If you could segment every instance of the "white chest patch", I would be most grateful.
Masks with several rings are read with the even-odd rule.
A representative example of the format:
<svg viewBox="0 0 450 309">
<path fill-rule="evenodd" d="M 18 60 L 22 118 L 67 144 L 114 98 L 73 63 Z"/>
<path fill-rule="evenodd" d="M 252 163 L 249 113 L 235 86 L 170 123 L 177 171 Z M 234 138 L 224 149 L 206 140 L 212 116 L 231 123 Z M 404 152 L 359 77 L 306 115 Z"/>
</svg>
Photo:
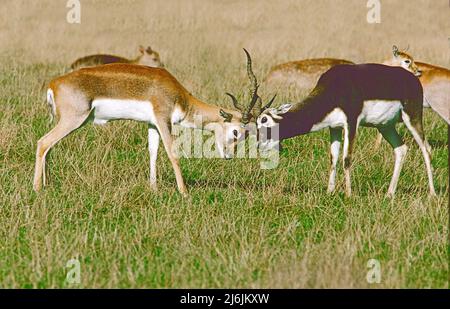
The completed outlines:
<svg viewBox="0 0 450 309">
<path fill-rule="evenodd" d="M 172 113 L 171 116 L 171 123 L 173 124 L 177 124 L 183 127 L 190 128 L 196 128 L 196 127 L 195 123 L 186 119 L 186 112 L 185 112 L 178 107 L 176 107 Z"/>
<path fill-rule="evenodd" d="M 171 115 L 171 123 L 174 124 L 178 124 L 182 125 L 185 121 L 184 118 L 185 120 L 186 113 L 183 111 L 178 107 L 176 107 L 173 111 Z"/>
<path fill-rule="evenodd" d="M 311 129 L 311 131 L 317 131 L 327 127 L 333 127 L 331 128 L 339 127 L 343 127 L 345 126 L 347 122 L 347 118 L 344 112 L 339 108 L 336 108 L 331 112 L 320 122 L 314 125 Z"/>
<path fill-rule="evenodd" d="M 364 102 L 363 110 L 358 118 L 360 125 L 365 126 L 381 126 L 390 124 L 398 122 L 401 112 L 402 106 L 400 101 L 371 100 Z"/>
<path fill-rule="evenodd" d="M 120 119 L 133 120 L 147 122 L 152 124 L 156 124 L 156 119 L 151 102 L 149 101 L 128 100 L 112 99 L 97 99 L 92 102 L 92 106 L 95 116 L 94 123 L 99 124 L 103 124 L 110 120 L 116 120 Z"/>
</svg>

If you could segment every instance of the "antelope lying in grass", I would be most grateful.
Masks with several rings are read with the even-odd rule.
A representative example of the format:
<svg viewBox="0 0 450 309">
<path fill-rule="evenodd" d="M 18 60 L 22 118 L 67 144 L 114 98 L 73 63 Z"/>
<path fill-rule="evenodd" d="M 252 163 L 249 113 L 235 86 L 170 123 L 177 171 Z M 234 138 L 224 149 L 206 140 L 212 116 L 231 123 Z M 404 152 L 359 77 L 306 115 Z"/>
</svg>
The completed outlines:
<svg viewBox="0 0 450 309">
<path fill-rule="evenodd" d="M 75 70 L 86 67 L 90 67 L 100 65 L 114 63 L 124 63 L 144 65 L 152 67 L 163 67 L 163 64 L 160 59 L 159 53 L 151 49 L 151 47 L 143 48 L 145 47 L 141 46 L 139 48 L 140 55 L 136 58 L 131 60 L 118 56 L 111 55 L 105 54 L 99 54 L 87 56 L 78 59 L 71 64 L 71 69 Z"/>
<path fill-rule="evenodd" d="M 160 136 L 175 173 L 178 190 L 185 195 L 186 190 L 177 158 L 173 154 L 173 142 L 171 134 L 171 128 L 175 123 L 185 127 L 194 128 L 198 125 L 195 119 L 202 117 L 204 129 L 214 130 L 214 126 L 207 126 L 211 124 L 219 124 L 219 130 L 216 125 L 216 145 L 222 157 L 230 157 L 232 153 L 223 151 L 223 144 L 232 145 L 241 132 L 239 112 L 232 110 L 222 109 L 216 106 L 204 103 L 194 97 L 165 69 L 129 64 L 111 64 L 74 71 L 51 81 L 47 93 L 47 99 L 52 108 L 52 112 L 59 120 L 56 126 L 38 141 L 37 145 L 34 181 L 34 188 L 37 192 L 41 188 L 42 176 L 45 182 L 45 158 L 48 151 L 63 138 L 86 122 L 89 116 L 93 112 L 95 124 L 104 124 L 110 120 L 127 119 L 145 122 L 149 124 L 148 134 L 150 161 L 150 185 L 156 189 L 156 162 Z"/>
<path fill-rule="evenodd" d="M 271 102 L 263 107 L 257 93 L 258 87 L 257 81 L 252 71 L 250 57 L 247 53 L 249 71 L 253 76 L 253 98 L 251 102 L 245 109 L 241 109 L 243 124 L 248 123 L 249 116 L 258 101 L 258 114 L 252 115 L 256 122 L 257 128 L 271 131 L 278 127 L 279 131 L 278 139 L 270 139 L 266 141 L 260 141 L 260 147 L 278 147 L 279 141 L 326 128 L 330 128 L 331 144 L 331 161 L 328 191 L 332 193 L 335 189 L 336 166 L 339 156 L 342 133 L 344 138 L 343 153 L 343 163 L 345 178 L 345 191 L 347 196 L 351 196 L 351 186 L 350 171 L 352 154 L 358 127 L 365 126 L 377 128 L 394 149 L 395 163 L 393 174 L 388 191 L 388 196 L 394 196 L 405 155 L 408 149 L 397 132 L 395 126 L 401 116 L 408 129 L 412 134 L 422 153 L 425 163 L 428 180 L 430 195 L 435 195 L 430 158 L 422 127 L 422 102 L 423 98 L 422 87 L 418 79 L 411 73 L 399 67 L 393 67 L 377 64 L 339 65 L 333 67 L 321 76 L 316 86 L 306 99 L 294 106 L 290 104 L 285 104 L 278 108 L 270 108 Z"/>
</svg>

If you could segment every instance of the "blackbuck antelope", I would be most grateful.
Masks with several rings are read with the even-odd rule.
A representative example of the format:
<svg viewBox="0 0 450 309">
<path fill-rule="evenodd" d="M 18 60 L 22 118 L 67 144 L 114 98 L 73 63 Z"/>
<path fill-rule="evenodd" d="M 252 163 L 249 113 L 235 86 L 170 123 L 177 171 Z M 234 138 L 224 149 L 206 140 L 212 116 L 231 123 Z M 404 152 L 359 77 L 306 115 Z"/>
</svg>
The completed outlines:
<svg viewBox="0 0 450 309">
<path fill-rule="evenodd" d="M 149 46 L 146 48 L 140 45 L 139 49 L 140 55 L 133 59 L 129 59 L 122 57 L 113 55 L 103 54 L 99 54 L 86 56 L 78 59 L 71 64 L 71 69 L 76 70 L 81 68 L 113 63 L 124 63 L 144 65 L 152 67 L 165 67 L 161 61 L 159 53 L 155 51 Z"/>
<path fill-rule="evenodd" d="M 296 89 L 309 91 L 313 89 L 322 74 L 324 73 L 334 66 L 341 64 L 354 64 L 353 62 L 344 59 L 328 58 L 314 58 L 312 59 L 308 59 L 283 63 L 272 67 L 264 80 L 264 86 L 273 89 L 280 90 L 281 87 L 284 90 L 293 85 Z M 401 66 L 412 72 L 417 76 L 420 76 L 420 71 L 409 55 L 399 50 L 395 45 L 393 49 L 394 58 L 386 60 L 383 64 L 394 66 Z"/>
<path fill-rule="evenodd" d="M 176 124 L 191 128 L 198 126 L 198 118 L 202 120 L 203 129 L 215 131 L 216 145 L 222 157 L 228 157 L 232 156 L 233 147 L 227 147 L 228 151 L 223 151 L 224 144 L 233 145 L 242 130 L 240 122 L 241 118 L 239 112 L 204 103 L 194 97 L 165 69 L 129 64 L 111 64 L 82 69 L 57 78 L 51 81 L 47 93 L 47 99 L 54 113 L 59 120 L 56 126 L 38 141 L 37 145 L 34 181 L 34 188 L 37 192 L 41 187 L 43 176 L 45 185 L 45 158 L 47 153 L 56 143 L 86 122 L 92 112 L 94 124 L 104 124 L 110 120 L 127 119 L 149 123 L 148 136 L 150 159 L 150 185 L 156 189 L 156 162 L 160 136 L 175 173 L 178 190 L 185 195 L 186 191 L 178 160 L 174 154 L 171 127 Z"/>
<path fill-rule="evenodd" d="M 263 107 L 259 107 L 259 113 L 252 115 L 256 122 L 258 130 L 278 130 L 279 136 L 265 141 L 260 140 L 260 147 L 278 147 L 279 141 L 326 128 L 330 128 L 331 146 L 331 162 L 328 191 L 332 193 L 335 189 L 336 166 L 339 156 L 342 133 L 344 138 L 343 153 L 343 163 L 345 178 L 345 191 L 347 196 L 351 196 L 351 187 L 350 172 L 352 153 L 358 128 L 360 126 L 374 127 L 378 129 L 394 149 L 395 159 L 394 171 L 388 191 L 388 196 L 394 196 L 407 148 L 396 130 L 395 125 L 401 117 L 417 143 L 421 151 L 425 162 L 430 194 L 435 195 L 430 157 L 425 141 L 422 125 L 422 102 L 423 98 L 422 87 L 418 79 L 411 73 L 399 67 L 392 67 L 379 64 L 360 64 L 358 65 L 336 65 L 321 76 L 316 86 L 305 100 L 295 105 L 285 104 L 277 108 L 270 108 L 271 102 Z M 257 102 L 261 101 L 257 93 L 258 85 L 254 76 L 254 90 L 252 103 L 243 111 L 243 116 L 252 112 Z M 250 74 L 254 75 L 249 61 Z"/>
</svg>

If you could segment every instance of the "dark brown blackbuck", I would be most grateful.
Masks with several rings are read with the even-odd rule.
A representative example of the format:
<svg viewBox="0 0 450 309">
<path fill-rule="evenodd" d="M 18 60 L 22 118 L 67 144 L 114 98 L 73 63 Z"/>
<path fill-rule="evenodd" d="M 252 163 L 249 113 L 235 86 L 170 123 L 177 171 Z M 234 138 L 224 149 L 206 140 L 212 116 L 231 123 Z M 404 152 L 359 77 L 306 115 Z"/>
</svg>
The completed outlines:
<svg viewBox="0 0 450 309">
<path fill-rule="evenodd" d="M 393 174 L 387 194 L 392 197 L 395 193 L 400 173 L 408 147 L 404 143 L 397 131 L 395 125 L 402 119 L 422 152 L 427 172 L 430 195 L 435 196 L 430 156 L 422 126 L 423 100 L 423 92 L 421 84 L 416 76 L 400 67 L 394 67 L 378 64 L 336 65 L 322 75 L 311 93 L 301 102 L 297 104 L 285 104 L 277 108 L 270 108 L 271 101 L 266 106 L 262 106 L 260 97 L 257 93 L 258 87 L 257 81 L 252 71 L 250 56 L 247 52 L 249 74 L 253 75 L 253 91 L 251 104 L 247 105 L 245 109 L 241 108 L 242 118 L 245 125 L 250 119 L 256 122 L 257 129 L 261 131 L 270 130 L 272 134 L 269 139 L 259 141 L 260 147 L 278 147 L 280 141 L 326 128 L 330 129 L 331 151 L 331 162 L 328 186 L 328 191 L 333 192 L 335 188 L 336 167 L 340 151 L 341 142 L 343 137 L 343 163 L 345 179 L 345 191 L 347 196 L 351 196 L 351 184 L 350 171 L 352 160 L 352 154 L 359 125 L 376 128 L 394 149 L 395 163 Z M 273 131 L 278 131 L 278 137 L 274 136 Z M 239 106 L 236 101 L 235 106 Z"/>
</svg>

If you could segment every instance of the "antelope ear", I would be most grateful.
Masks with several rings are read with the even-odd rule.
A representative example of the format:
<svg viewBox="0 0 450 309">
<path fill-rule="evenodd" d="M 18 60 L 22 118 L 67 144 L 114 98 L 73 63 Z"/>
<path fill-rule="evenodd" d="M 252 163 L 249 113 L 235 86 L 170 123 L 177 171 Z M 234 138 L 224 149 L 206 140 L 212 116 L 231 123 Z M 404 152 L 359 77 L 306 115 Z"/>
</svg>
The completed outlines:
<svg viewBox="0 0 450 309">
<path fill-rule="evenodd" d="M 141 45 L 140 44 L 139 49 L 140 53 L 144 54 L 145 52 L 145 47 Z"/>
<path fill-rule="evenodd" d="M 231 121 L 233 117 L 233 115 L 224 111 L 223 109 L 220 109 L 220 115 L 224 118 L 224 122 L 231 122 Z"/>
<path fill-rule="evenodd" d="M 393 45 L 392 50 L 394 56 L 397 57 L 399 55 L 399 51 L 397 46 L 395 45 Z"/>
<path fill-rule="evenodd" d="M 280 114 L 284 114 L 289 111 L 292 108 L 292 104 L 288 103 L 289 104 L 284 104 L 279 107 L 278 107 L 277 111 L 276 111 L 278 115 Z"/>
<path fill-rule="evenodd" d="M 151 47 L 149 45 L 146 50 L 147 53 L 152 53 L 153 51 Z"/>
</svg>

